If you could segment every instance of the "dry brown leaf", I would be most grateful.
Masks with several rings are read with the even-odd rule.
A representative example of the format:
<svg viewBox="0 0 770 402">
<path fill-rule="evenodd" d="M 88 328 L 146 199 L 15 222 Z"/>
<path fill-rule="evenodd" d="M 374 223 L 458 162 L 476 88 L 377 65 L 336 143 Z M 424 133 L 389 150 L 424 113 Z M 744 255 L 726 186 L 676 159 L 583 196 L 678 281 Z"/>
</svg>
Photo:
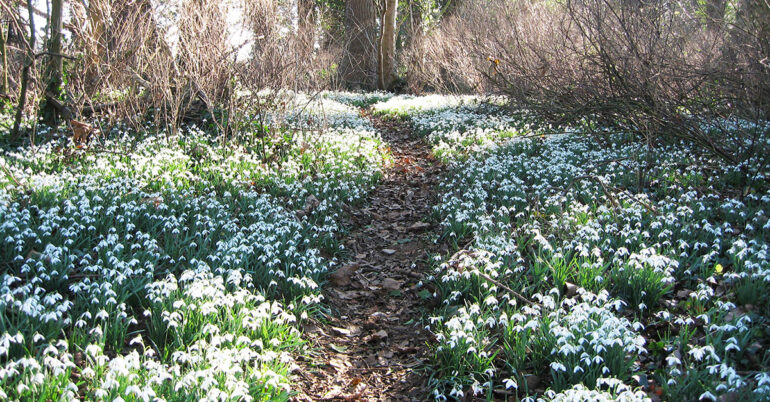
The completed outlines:
<svg viewBox="0 0 770 402">
<path fill-rule="evenodd" d="M 87 142 L 91 137 L 93 135 L 98 133 L 98 130 L 93 127 L 92 125 L 82 122 L 72 119 L 74 120 L 70 120 L 70 125 L 72 129 L 73 133 L 72 137 L 74 142 L 77 144 L 82 144 Z"/>
<path fill-rule="evenodd" d="M 320 205 L 320 201 L 313 195 L 312 194 L 307 197 L 306 196 L 305 204 L 302 211 L 305 215 L 309 215 L 311 213 Z"/>
<path fill-rule="evenodd" d="M 140 200 L 142 203 L 153 204 L 156 209 L 163 201 L 162 198 L 158 197 L 145 197 Z"/>
<path fill-rule="evenodd" d="M 347 286 L 351 284 L 350 278 L 355 272 L 359 268 L 358 264 L 352 263 L 354 264 L 348 264 L 343 266 L 331 274 L 330 275 L 330 281 L 334 286 L 339 287 Z"/>
<path fill-rule="evenodd" d="M 401 282 L 391 278 L 385 278 L 381 283 L 382 288 L 386 289 L 387 290 L 395 291 L 400 290 L 401 286 Z"/>
<path fill-rule="evenodd" d="M 407 229 L 410 231 L 420 231 L 425 230 L 431 227 L 431 224 L 426 222 L 417 222 L 413 224 Z"/>
</svg>

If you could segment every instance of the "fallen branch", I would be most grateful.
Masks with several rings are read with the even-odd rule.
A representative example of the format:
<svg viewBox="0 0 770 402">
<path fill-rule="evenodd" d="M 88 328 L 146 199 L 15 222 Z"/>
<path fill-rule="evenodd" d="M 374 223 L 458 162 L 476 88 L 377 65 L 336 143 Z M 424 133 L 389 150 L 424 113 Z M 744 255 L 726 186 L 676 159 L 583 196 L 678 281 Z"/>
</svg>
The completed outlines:
<svg viewBox="0 0 770 402">
<path fill-rule="evenodd" d="M 46 92 L 45 96 L 46 98 L 46 102 L 49 102 L 63 118 L 67 121 L 74 119 L 74 115 L 71 109 L 62 102 L 55 97 L 52 93 Z"/>
<path fill-rule="evenodd" d="M 57 110 L 65 120 L 70 120 L 76 118 L 76 112 L 80 115 L 91 115 L 95 113 L 101 112 L 107 109 L 114 108 L 122 104 L 124 102 L 117 102 L 103 103 L 91 105 L 84 105 L 82 108 L 73 110 L 73 107 L 66 104 L 58 99 L 49 92 L 46 92 L 46 101 L 50 102 Z"/>
</svg>

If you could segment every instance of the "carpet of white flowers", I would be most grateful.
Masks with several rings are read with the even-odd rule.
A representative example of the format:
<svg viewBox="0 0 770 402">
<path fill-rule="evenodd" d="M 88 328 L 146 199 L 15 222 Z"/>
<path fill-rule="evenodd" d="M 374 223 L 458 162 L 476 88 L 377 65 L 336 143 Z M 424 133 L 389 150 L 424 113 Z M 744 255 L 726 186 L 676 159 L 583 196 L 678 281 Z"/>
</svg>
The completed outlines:
<svg viewBox="0 0 770 402">
<path fill-rule="evenodd" d="M 136 133 L 118 129 L 82 148 L 39 127 L 38 138 L 52 138 L 36 145 L 0 150 L 0 373 L 0 400 L 285 400 L 291 395 L 289 376 L 303 343 L 296 324 L 320 308 L 319 286 L 344 252 L 339 240 L 343 230 L 340 211 L 361 202 L 378 179 L 388 156 L 369 120 L 360 117 L 356 102 L 374 103 L 366 97 L 349 94 L 325 94 L 312 100 L 297 99 L 299 113 L 281 117 L 286 124 L 268 131 L 262 126 L 238 139 L 225 141 L 189 126 L 177 133 Z"/>
<path fill-rule="evenodd" d="M 397 118 L 409 121 L 412 125 L 414 133 L 425 138 L 431 146 L 435 156 L 444 162 L 465 158 L 469 155 L 486 149 L 511 138 L 529 134 L 541 129 L 523 114 L 512 115 L 501 107 L 503 100 L 493 97 L 427 95 L 429 96 L 408 96 L 402 95 L 378 102 L 372 106 L 373 112 L 386 118 Z"/>
<path fill-rule="evenodd" d="M 426 324 L 435 336 L 430 382 L 435 400 L 463 399 L 471 395 L 486 399 L 572 400 L 770 400 L 770 208 L 770 173 L 757 158 L 735 166 L 712 157 L 685 143 L 661 144 L 652 151 L 631 136 L 617 133 L 591 137 L 577 134 L 548 135 L 511 117 L 482 118 L 483 105 L 446 98 L 395 97 L 374 106 L 377 112 L 410 119 L 418 131 L 430 137 L 437 155 L 466 157 L 450 158 L 450 171 L 439 188 L 440 202 L 433 208 L 444 240 L 453 245 L 454 251 L 435 258 L 435 272 L 426 282 L 425 298 L 436 298 L 437 305 Z M 490 144 L 476 140 L 482 131 Z"/>
</svg>

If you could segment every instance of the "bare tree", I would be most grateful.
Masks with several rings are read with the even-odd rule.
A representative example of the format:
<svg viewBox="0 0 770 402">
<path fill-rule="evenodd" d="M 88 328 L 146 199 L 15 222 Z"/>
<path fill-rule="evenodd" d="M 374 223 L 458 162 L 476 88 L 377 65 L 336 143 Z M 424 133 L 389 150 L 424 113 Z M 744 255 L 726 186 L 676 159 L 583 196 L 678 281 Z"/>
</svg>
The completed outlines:
<svg viewBox="0 0 770 402">
<path fill-rule="evenodd" d="M 398 4 L 398 0 L 384 0 L 384 10 L 381 28 L 380 43 L 378 55 L 378 86 L 380 89 L 387 90 L 391 89 L 396 79 L 395 64 L 396 24 L 396 19 Z"/>
</svg>

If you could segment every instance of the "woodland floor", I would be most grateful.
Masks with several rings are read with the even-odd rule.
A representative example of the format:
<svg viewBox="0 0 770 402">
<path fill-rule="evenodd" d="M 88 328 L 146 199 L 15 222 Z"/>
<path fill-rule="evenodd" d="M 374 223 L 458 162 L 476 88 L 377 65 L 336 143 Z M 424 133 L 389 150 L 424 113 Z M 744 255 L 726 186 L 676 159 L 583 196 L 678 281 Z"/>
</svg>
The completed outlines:
<svg viewBox="0 0 770 402">
<path fill-rule="evenodd" d="M 344 245 L 354 259 L 330 276 L 330 284 L 324 293 L 325 302 L 331 312 L 326 322 L 314 321 L 305 326 L 304 331 L 314 349 L 299 372 L 297 401 L 326 400 L 421 400 L 427 393 L 427 373 L 421 369 L 427 356 L 428 333 L 421 322 L 424 304 L 419 295 L 417 285 L 428 268 L 428 255 L 442 251 L 440 245 L 434 244 L 433 228 L 425 221 L 435 200 L 435 192 L 442 168 L 422 139 L 413 135 L 408 123 L 372 117 L 373 122 L 391 148 L 393 162 L 365 206 L 350 215 L 352 228 Z"/>
</svg>

